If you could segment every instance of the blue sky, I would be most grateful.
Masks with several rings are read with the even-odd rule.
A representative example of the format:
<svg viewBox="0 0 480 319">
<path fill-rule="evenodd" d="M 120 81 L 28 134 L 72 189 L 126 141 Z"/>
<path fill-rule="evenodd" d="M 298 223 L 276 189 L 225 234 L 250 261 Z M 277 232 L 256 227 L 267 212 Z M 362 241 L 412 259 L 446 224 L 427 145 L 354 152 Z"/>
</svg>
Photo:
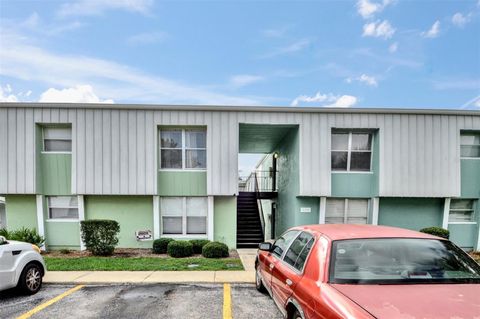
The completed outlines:
<svg viewBox="0 0 480 319">
<path fill-rule="evenodd" d="M 165 1 L 137 0 L 10 1 L 0 0 L 0 99 L 4 101 L 54 101 L 128 103 L 316 106 L 480 109 L 480 1 L 413 1 L 391 0 L 329 1 Z"/>
</svg>

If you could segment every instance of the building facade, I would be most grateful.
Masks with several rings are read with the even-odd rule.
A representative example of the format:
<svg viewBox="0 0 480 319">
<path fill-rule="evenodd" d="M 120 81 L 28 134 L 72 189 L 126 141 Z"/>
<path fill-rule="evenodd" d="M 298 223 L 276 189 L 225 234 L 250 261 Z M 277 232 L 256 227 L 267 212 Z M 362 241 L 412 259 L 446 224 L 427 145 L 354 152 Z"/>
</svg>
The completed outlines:
<svg viewBox="0 0 480 319">
<path fill-rule="evenodd" d="M 47 249 L 82 249 L 79 221 L 87 219 L 115 219 L 121 224 L 119 247 L 152 247 L 151 239 L 163 237 L 182 238 L 206 238 L 224 242 L 232 248 L 236 247 L 238 178 L 238 153 L 266 153 L 262 169 L 270 170 L 272 153 L 276 158 L 276 197 L 266 204 L 263 213 L 267 222 L 273 220 L 275 236 L 294 225 L 324 223 L 363 223 L 389 225 L 418 230 L 424 227 L 438 226 L 450 229 L 452 240 L 465 249 L 479 249 L 480 195 L 480 112 L 470 111 L 249 107 L 15 103 L 1 103 L 0 111 L 0 196 L 5 197 L 6 228 L 31 227 L 45 236 Z"/>
</svg>

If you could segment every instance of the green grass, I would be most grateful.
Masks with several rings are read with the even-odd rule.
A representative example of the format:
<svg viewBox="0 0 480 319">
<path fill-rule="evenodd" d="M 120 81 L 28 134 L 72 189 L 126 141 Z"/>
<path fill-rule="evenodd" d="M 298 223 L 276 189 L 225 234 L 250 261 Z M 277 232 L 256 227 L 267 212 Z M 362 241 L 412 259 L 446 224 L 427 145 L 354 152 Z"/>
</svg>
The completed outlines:
<svg viewBox="0 0 480 319">
<path fill-rule="evenodd" d="M 69 258 L 51 257 L 45 256 L 44 259 L 47 266 L 47 270 L 52 271 L 167 271 L 200 270 L 208 271 L 223 270 L 244 270 L 239 258 L 231 259 L 218 259 L 196 258 L 161 258 L 143 257 L 139 258 L 125 257 L 124 258 L 118 257 L 114 258 L 108 257 L 87 257 Z M 196 267 L 187 267 L 193 264 L 199 265 Z"/>
</svg>

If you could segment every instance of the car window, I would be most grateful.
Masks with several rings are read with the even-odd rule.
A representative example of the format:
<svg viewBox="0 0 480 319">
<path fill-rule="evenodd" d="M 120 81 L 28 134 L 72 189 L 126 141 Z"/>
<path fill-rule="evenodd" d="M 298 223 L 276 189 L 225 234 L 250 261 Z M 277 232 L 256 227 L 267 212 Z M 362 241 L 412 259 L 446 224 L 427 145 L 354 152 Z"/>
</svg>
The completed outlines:
<svg viewBox="0 0 480 319">
<path fill-rule="evenodd" d="M 286 253 L 284 259 L 284 261 L 298 270 L 302 270 L 306 259 L 311 248 L 313 244 L 313 237 L 310 233 L 302 232 L 292 243 Z"/>
<path fill-rule="evenodd" d="M 272 250 L 273 255 L 280 257 L 282 256 L 284 251 L 289 245 L 299 232 L 300 231 L 293 230 L 292 231 L 288 231 L 285 233 L 274 242 Z"/>
<path fill-rule="evenodd" d="M 375 284 L 428 283 L 480 283 L 480 266 L 476 263 L 463 251 L 448 241 L 427 239 L 395 238 L 387 238 L 383 239 L 357 239 L 334 241 L 332 247 L 330 270 L 330 282 L 345 284 Z"/>
</svg>

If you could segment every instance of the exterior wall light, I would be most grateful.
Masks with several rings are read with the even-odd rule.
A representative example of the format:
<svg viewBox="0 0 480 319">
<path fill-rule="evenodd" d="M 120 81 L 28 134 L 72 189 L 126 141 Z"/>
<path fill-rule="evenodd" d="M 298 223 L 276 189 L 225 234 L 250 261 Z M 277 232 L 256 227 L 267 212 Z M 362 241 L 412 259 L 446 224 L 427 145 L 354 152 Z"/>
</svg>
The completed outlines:
<svg viewBox="0 0 480 319">
<path fill-rule="evenodd" d="M 279 156 L 279 153 L 277 152 L 276 151 L 273 155 L 273 156 L 276 160 Z"/>
</svg>

